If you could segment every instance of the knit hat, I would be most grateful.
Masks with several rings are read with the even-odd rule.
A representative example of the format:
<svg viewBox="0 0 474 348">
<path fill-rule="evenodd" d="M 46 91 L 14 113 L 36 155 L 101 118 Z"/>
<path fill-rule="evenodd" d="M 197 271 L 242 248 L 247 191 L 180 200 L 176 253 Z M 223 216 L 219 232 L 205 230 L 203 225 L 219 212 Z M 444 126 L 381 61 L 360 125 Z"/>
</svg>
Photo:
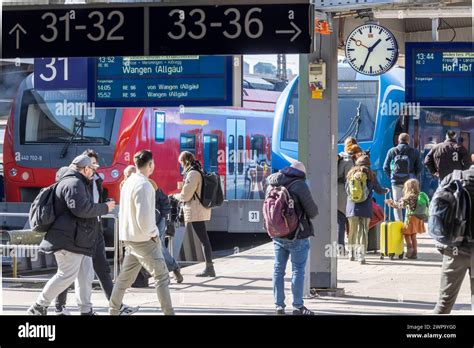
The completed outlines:
<svg viewBox="0 0 474 348">
<path fill-rule="evenodd" d="M 370 167 L 371 164 L 369 156 L 365 155 L 361 155 L 356 161 L 356 166 L 365 166 Z"/>
<path fill-rule="evenodd" d="M 305 174 L 306 174 L 306 170 L 305 166 L 302 162 L 296 161 L 291 164 L 291 167 L 296 169 L 304 173 Z"/>
<path fill-rule="evenodd" d="M 355 154 L 363 152 L 359 145 L 355 144 L 350 144 L 346 146 L 345 146 L 344 150 L 347 154 L 351 155 L 355 155 Z"/>
</svg>

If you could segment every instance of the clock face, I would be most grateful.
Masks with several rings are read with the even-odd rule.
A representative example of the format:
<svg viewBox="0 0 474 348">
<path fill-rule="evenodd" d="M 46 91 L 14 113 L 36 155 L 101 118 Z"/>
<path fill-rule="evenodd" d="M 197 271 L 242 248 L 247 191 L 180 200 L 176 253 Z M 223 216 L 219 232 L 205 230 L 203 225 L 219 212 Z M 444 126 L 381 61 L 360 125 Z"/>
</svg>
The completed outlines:
<svg viewBox="0 0 474 348">
<path fill-rule="evenodd" d="M 398 46 L 395 38 L 389 30 L 376 24 L 366 24 L 357 28 L 351 32 L 346 42 L 345 50 L 347 59 L 350 65 L 358 72 L 367 75 L 379 75 L 384 73 L 391 69 L 397 61 L 398 55 Z"/>
</svg>

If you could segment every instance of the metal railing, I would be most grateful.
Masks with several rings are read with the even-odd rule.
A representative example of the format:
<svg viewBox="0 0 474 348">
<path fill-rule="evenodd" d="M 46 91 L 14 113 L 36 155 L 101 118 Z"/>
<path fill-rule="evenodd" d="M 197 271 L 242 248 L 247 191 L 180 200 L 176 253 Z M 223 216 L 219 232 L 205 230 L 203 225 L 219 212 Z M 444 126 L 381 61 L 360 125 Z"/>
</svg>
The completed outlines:
<svg viewBox="0 0 474 348">
<path fill-rule="evenodd" d="M 12 256 L 13 266 L 13 277 L 6 277 L 1 279 L 6 282 L 47 282 L 50 278 L 18 278 L 17 262 L 17 258 L 15 250 L 20 248 L 25 250 L 30 249 L 39 252 L 39 245 L 4 244 L 0 244 L 0 249 L 4 250 L 9 248 L 13 250 Z M 118 216 L 109 213 L 109 214 L 101 216 L 101 218 L 110 219 L 114 219 L 114 247 L 106 247 L 105 250 L 114 252 L 113 264 L 114 282 L 117 278 L 119 265 L 123 257 L 123 250 L 119 241 Z M 9 217 L 29 217 L 29 213 L 16 213 L 0 212 L 0 216 Z M 94 281 L 95 284 L 98 284 L 98 281 Z"/>
</svg>

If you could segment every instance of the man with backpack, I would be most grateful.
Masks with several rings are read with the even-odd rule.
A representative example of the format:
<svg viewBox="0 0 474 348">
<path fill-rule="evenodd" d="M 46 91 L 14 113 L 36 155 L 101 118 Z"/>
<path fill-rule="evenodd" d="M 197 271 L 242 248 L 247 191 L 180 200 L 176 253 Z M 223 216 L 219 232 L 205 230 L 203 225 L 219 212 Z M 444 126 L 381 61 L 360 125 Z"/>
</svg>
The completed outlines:
<svg viewBox="0 0 474 348">
<path fill-rule="evenodd" d="M 47 315 L 47 308 L 53 300 L 75 280 L 75 286 L 76 298 L 82 315 L 93 315 L 91 297 L 93 276 L 94 278 L 92 259 L 94 252 L 98 230 L 97 226 L 99 217 L 106 214 L 114 209 L 116 203 L 112 201 L 105 203 L 94 203 L 93 195 L 90 184 L 95 171 L 91 158 L 85 155 L 76 157 L 57 183 L 46 189 L 42 190 L 33 204 L 30 213 L 30 223 L 33 230 L 43 229 L 47 232 L 39 247 L 42 251 L 48 253 L 54 253 L 58 267 L 58 271 L 46 284 L 34 305 L 27 310 L 29 315 Z M 55 218 L 51 224 L 40 225 L 51 218 Z M 50 212 L 49 216 L 43 216 L 45 211 Z M 52 199 L 43 199 L 48 194 Z"/>
<path fill-rule="evenodd" d="M 276 309 L 276 314 L 285 314 L 285 302 L 284 281 L 285 271 L 288 259 L 291 259 L 293 272 L 292 277 L 293 315 L 313 315 L 315 314 L 304 306 L 303 297 L 305 269 L 310 247 L 309 237 L 314 236 L 314 230 L 311 220 L 318 215 L 318 208 L 312 197 L 310 190 L 306 182 L 306 170 L 303 163 L 296 161 L 290 167 L 286 167 L 279 172 L 271 175 L 267 179 L 268 184 L 264 206 L 265 229 L 273 240 L 275 255 L 275 260 L 273 278 L 273 290 Z"/>
<path fill-rule="evenodd" d="M 468 170 L 462 171 L 457 170 L 445 177 L 442 181 L 431 202 L 428 229 L 429 233 L 437 242 L 437 248 L 443 256 L 439 297 L 433 314 L 449 314 L 454 305 L 467 271 L 469 271 L 470 277 L 471 299 L 474 295 L 474 280 L 472 272 L 472 266 L 474 262 L 474 223 L 473 219 L 474 215 L 474 164 Z"/>
<path fill-rule="evenodd" d="M 445 141 L 433 147 L 429 152 L 425 158 L 424 163 L 427 168 L 432 175 L 439 178 L 440 182 L 449 174 L 456 170 L 465 170 L 469 168 L 471 164 L 471 159 L 468 152 L 463 145 L 458 143 L 456 140 L 457 135 L 455 131 L 451 130 L 447 132 Z"/>
<path fill-rule="evenodd" d="M 419 152 L 409 145 L 410 137 L 408 133 L 400 133 L 398 140 L 399 144 L 388 151 L 383 167 L 383 169 L 386 174 L 391 180 L 393 194 L 393 198 L 396 203 L 403 197 L 403 185 L 410 179 L 415 178 L 421 172 L 422 168 Z M 401 209 L 394 209 L 394 216 L 396 221 L 403 221 L 403 214 Z"/>
</svg>

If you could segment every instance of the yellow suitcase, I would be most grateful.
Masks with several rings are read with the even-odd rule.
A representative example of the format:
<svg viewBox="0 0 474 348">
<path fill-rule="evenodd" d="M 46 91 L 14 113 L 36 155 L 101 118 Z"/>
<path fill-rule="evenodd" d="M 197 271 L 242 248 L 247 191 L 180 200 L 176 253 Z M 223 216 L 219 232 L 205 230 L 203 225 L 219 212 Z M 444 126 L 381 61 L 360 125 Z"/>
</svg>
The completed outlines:
<svg viewBox="0 0 474 348">
<path fill-rule="evenodd" d="M 399 259 L 403 259 L 404 253 L 404 240 L 402 232 L 403 227 L 405 223 L 398 221 L 389 221 L 391 217 L 385 214 L 385 220 L 381 225 L 380 230 L 380 258 L 384 259 L 385 256 L 389 256 L 392 261 L 396 255 Z M 391 210 L 389 207 L 389 215 L 390 215 Z"/>
</svg>

